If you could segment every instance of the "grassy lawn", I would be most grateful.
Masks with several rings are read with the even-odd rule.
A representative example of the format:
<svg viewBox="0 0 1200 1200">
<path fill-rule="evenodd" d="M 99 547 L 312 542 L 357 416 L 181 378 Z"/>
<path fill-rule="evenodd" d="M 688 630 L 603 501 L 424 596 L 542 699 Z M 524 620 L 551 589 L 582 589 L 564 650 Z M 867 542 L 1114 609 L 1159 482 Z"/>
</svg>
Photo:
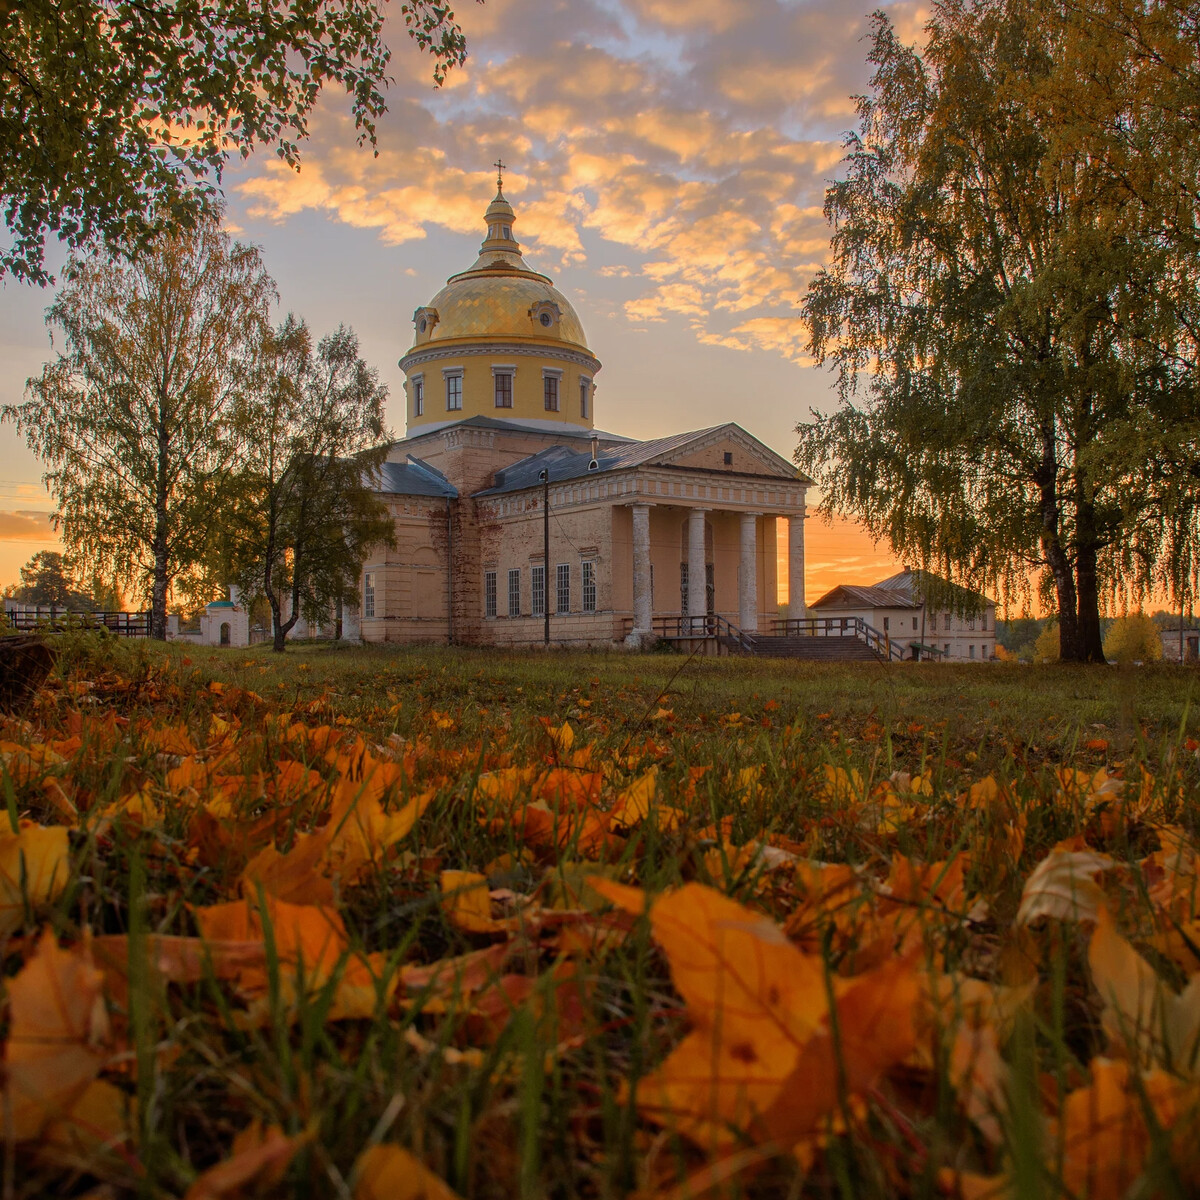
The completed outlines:
<svg viewBox="0 0 1200 1200">
<path fill-rule="evenodd" d="M 0 719 L 6 821 L 0 840 L 0 920 L 8 995 L 3 1094 L 3 1196 L 293 1197 L 856 1196 L 1193 1194 L 1200 1180 L 1194 1125 L 1200 1015 L 1197 828 L 1197 674 L 1189 670 L 808 664 L 674 656 L 328 647 L 188 651 L 81 639 L 65 643 L 58 668 L 21 712 Z"/>
</svg>

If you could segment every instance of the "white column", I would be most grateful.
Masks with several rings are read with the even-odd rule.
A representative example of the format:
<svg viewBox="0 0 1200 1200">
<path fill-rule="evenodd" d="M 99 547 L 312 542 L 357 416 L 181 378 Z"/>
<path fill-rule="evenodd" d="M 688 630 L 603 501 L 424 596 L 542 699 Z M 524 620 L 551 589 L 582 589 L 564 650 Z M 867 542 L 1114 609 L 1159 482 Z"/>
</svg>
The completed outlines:
<svg viewBox="0 0 1200 1200">
<path fill-rule="evenodd" d="M 342 640 L 355 643 L 362 642 L 361 629 L 360 606 L 344 600 L 342 610 Z"/>
<path fill-rule="evenodd" d="M 708 510 L 695 508 L 688 511 L 688 613 L 691 629 L 702 630 L 707 612 L 705 520 Z"/>
<path fill-rule="evenodd" d="M 649 527 L 650 504 L 636 503 L 631 505 L 633 529 L 633 638 L 637 641 L 652 634 L 653 624 L 652 616 L 650 536 Z"/>
<path fill-rule="evenodd" d="M 805 554 L 804 527 L 805 515 L 801 514 L 788 516 L 788 539 L 789 555 L 788 559 L 789 587 L 788 616 L 794 619 L 806 618 L 805 587 Z"/>
<path fill-rule="evenodd" d="M 757 519 L 761 514 L 754 512 L 743 512 L 741 516 L 740 531 L 739 610 L 739 625 L 744 632 L 756 632 L 758 627 L 757 548 Z"/>
</svg>

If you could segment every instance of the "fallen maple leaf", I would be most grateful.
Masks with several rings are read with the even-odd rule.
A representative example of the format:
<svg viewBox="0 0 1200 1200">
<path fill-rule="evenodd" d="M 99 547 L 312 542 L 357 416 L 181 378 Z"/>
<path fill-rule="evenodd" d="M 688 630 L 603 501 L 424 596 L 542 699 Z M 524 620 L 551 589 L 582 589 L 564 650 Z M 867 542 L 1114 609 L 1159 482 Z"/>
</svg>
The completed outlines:
<svg viewBox="0 0 1200 1200">
<path fill-rule="evenodd" d="M 60 826 L 45 827 L 21 820 L 18 833 L 0 833 L 0 938 L 8 938 L 24 924 L 27 903 L 31 907 L 49 903 L 64 890 L 69 872 L 68 829 Z"/>
<path fill-rule="evenodd" d="M 361 1153 L 354 1167 L 354 1200 L 459 1200 L 458 1195 L 409 1151 L 396 1145 L 377 1145 L 369 1147 Z"/>
<path fill-rule="evenodd" d="M 440 873 L 439 887 L 442 895 L 442 907 L 454 927 L 470 933 L 488 933 L 503 932 L 509 927 L 507 922 L 494 919 L 491 914 L 491 899 L 485 876 L 473 872 L 453 870 L 445 870 Z"/>
<path fill-rule="evenodd" d="M 32 957 L 8 984 L 10 1023 L 4 1054 L 5 1080 L 2 1100 L 16 1141 L 35 1138 L 51 1119 L 69 1118 L 70 1110 L 96 1078 L 108 1056 L 109 1023 L 102 992 L 103 978 L 86 943 L 62 950 L 52 932 L 45 930 Z"/>
<path fill-rule="evenodd" d="M 230 1157 L 203 1172 L 186 1192 L 185 1200 L 236 1200 L 249 1194 L 247 1188 L 255 1184 L 256 1191 L 279 1183 L 294 1156 L 314 1135 L 309 1131 L 290 1137 L 277 1127 L 264 1127 L 258 1122 L 254 1122 L 235 1136 Z"/>
<path fill-rule="evenodd" d="M 1116 865 L 1110 856 L 1084 849 L 1066 848 L 1061 844 L 1052 849 L 1049 855 L 1036 866 L 1026 882 L 1017 916 L 1017 924 L 1028 924 L 1041 917 L 1063 920 L 1094 919 L 1104 900 L 1104 894 L 1094 880 L 1095 875 Z"/>
</svg>

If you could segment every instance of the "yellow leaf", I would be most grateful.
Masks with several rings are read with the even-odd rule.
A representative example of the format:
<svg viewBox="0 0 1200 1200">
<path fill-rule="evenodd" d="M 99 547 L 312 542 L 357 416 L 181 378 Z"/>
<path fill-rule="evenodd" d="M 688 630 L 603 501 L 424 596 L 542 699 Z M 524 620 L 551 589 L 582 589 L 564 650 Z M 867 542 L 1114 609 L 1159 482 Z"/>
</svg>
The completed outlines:
<svg viewBox="0 0 1200 1200">
<path fill-rule="evenodd" d="M 102 993 L 103 978 L 85 944 L 66 950 L 59 948 L 52 932 L 45 931 L 32 958 L 8 984 L 10 1025 L 4 1052 L 5 1082 L 3 1103 L 11 1108 L 12 1131 L 17 1141 L 35 1138 L 50 1120 L 69 1119 L 70 1111 L 85 1093 L 106 1060 L 109 1023 Z"/>
<path fill-rule="evenodd" d="M 354 1168 L 354 1200 L 459 1200 L 458 1195 L 414 1155 L 404 1148 L 393 1145 L 377 1145 L 368 1148 L 360 1154 Z"/>
<path fill-rule="evenodd" d="M 453 925 L 461 930 L 472 933 L 488 933 L 504 929 L 504 923 L 494 920 L 491 915 L 491 900 L 485 876 L 471 872 L 445 869 L 441 872 L 439 884 L 442 895 L 442 907 Z"/>
<path fill-rule="evenodd" d="M 59 826 L 44 827 L 22 820 L 19 833 L 0 833 L 0 938 L 8 938 L 24 923 L 26 903 L 36 906 L 48 903 L 57 897 L 66 885 L 69 869 L 67 828 Z"/>
<path fill-rule="evenodd" d="M 630 829 L 645 820 L 650 814 L 656 791 L 657 777 L 657 767 L 652 767 L 620 793 L 610 815 L 613 822 Z"/>
</svg>

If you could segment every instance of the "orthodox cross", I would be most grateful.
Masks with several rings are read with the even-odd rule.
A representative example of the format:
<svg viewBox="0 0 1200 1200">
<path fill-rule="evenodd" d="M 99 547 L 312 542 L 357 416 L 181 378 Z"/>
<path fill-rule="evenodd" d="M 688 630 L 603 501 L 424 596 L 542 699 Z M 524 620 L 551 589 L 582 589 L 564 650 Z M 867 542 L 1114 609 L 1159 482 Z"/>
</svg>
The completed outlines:
<svg viewBox="0 0 1200 1200">
<path fill-rule="evenodd" d="M 497 183 L 498 191 L 502 190 L 502 173 L 506 166 L 500 158 L 493 164 L 497 169 Z"/>
</svg>

